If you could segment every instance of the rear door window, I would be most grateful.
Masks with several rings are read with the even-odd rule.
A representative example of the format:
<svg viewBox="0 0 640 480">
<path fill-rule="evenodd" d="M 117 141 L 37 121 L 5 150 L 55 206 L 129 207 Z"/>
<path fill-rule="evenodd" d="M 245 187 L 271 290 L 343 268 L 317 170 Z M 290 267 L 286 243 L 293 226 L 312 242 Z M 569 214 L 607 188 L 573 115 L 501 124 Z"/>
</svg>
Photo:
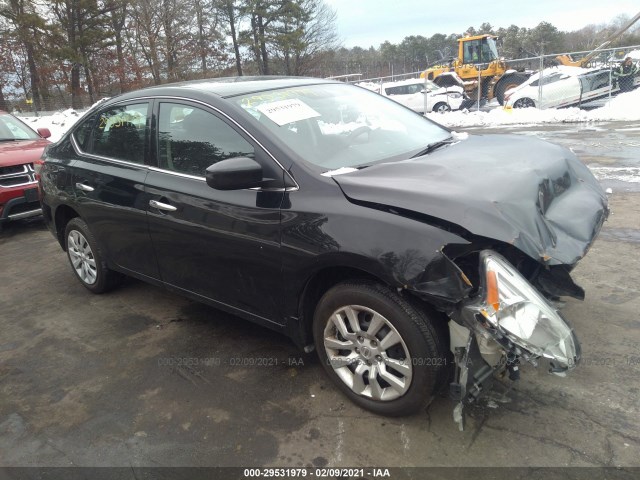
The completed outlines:
<svg viewBox="0 0 640 480">
<path fill-rule="evenodd" d="M 530 83 L 531 86 L 539 86 L 540 84 L 545 85 L 557 82 L 558 81 L 567 78 L 566 76 L 561 73 L 553 73 L 542 77 Z"/>
<path fill-rule="evenodd" d="M 146 141 L 148 126 L 148 120 L 149 102 L 126 105 L 117 105 L 99 113 L 94 129 L 92 144 L 88 153 L 110 158 L 141 164 L 145 163 L 146 153 Z"/>
</svg>

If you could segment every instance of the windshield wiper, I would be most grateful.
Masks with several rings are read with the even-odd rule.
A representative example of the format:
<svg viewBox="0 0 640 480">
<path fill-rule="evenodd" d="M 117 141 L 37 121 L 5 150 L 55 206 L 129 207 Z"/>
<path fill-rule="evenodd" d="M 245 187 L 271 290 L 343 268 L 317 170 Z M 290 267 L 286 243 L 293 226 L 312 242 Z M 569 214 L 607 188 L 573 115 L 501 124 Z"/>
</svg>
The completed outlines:
<svg viewBox="0 0 640 480">
<path fill-rule="evenodd" d="M 414 158 L 425 155 L 445 145 L 453 143 L 454 141 L 453 137 L 448 137 L 447 139 L 440 141 L 431 143 L 427 145 L 427 147 L 420 151 L 416 154 L 410 158 Z"/>
<path fill-rule="evenodd" d="M 0 142 L 11 141 L 15 141 L 18 139 L 12 138 L 0 138 Z"/>
</svg>

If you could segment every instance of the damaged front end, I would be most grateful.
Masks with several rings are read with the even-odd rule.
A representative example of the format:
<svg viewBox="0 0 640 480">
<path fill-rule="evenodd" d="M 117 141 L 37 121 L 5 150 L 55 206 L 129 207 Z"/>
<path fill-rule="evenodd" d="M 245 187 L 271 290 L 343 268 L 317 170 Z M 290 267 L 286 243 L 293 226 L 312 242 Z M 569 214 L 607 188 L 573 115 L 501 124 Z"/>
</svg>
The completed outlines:
<svg viewBox="0 0 640 480">
<path fill-rule="evenodd" d="M 537 367 L 539 358 L 548 360 L 550 372 L 562 376 L 577 365 L 580 359 L 580 345 L 573 330 L 553 305 L 544 297 L 502 256 L 491 250 L 484 250 L 480 252 L 479 275 L 480 285 L 475 296 L 461 302 L 457 308 L 450 313 L 450 327 L 451 349 L 455 356 L 456 364 L 455 380 L 450 384 L 450 395 L 457 403 L 454 412 L 454 418 L 462 431 L 464 420 L 464 406 L 475 402 L 481 395 L 489 390 L 496 374 L 508 375 L 511 381 L 519 380 L 519 365 L 522 359 Z"/>
</svg>

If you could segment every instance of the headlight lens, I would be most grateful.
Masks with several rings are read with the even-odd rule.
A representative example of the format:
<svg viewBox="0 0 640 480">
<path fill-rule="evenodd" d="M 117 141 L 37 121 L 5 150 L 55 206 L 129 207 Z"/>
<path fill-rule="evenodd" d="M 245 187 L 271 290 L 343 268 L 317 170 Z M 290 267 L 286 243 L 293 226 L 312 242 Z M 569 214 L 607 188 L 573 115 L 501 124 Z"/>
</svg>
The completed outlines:
<svg viewBox="0 0 640 480">
<path fill-rule="evenodd" d="M 490 324 L 503 332 L 516 344 L 536 356 L 552 359 L 553 371 L 558 373 L 574 367 L 579 359 L 579 346 L 572 330 L 560 315 L 510 263 L 495 252 L 485 251 L 481 256 L 485 277 L 485 308 L 481 311 Z"/>
<path fill-rule="evenodd" d="M 449 92 L 447 95 L 452 98 L 457 99 L 462 97 L 462 94 L 458 92 Z"/>
</svg>

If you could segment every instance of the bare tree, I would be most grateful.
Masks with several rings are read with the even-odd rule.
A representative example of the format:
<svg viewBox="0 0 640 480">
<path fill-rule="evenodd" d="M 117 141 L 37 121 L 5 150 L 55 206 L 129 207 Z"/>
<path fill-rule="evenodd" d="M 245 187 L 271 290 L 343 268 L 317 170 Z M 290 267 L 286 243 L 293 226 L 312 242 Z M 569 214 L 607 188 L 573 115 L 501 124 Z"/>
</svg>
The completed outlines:
<svg viewBox="0 0 640 480">
<path fill-rule="evenodd" d="M 109 8 L 109 25 L 113 32 L 113 39 L 115 44 L 117 60 L 117 71 L 120 93 L 125 90 L 126 79 L 124 53 L 124 46 L 123 31 L 126 23 L 128 12 L 129 0 L 106 0 L 106 4 Z"/>
<path fill-rule="evenodd" d="M 131 27 L 130 31 L 135 41 L 135 50 L 139 50 L 142 54 L 147 64 L 154 84 L 158 85 L 162 82 L 161 71 L 160 51 L 162 39 L 162 19 L 159 12 L 161 7 L 160 0 L 134 0 L 133 2 Z"/>
<path fill-rule="evenodd" d="M 193 13 L 194 23 L 184 38 L 185 50 L 192 53 L 184 58 L 185 75 L 196 74 L 201 77 L 207 77 L 211 69 L 219 67 L 221 62 L 226 66 L 228 49 L 225 42 L 225 37 L 227 33 L 227 24 L 228 20 L 224 10 L 224 5 L 217 0 L 189 0 L 183 4 L 184 8 L 190 9 Z"/>
<path fill-rule="evenodd" d="M 295 32 L 294 40 L 290 45 L 290 52 L 287 52 L 287 74 L 302 75 L 309 74 L 313 69 L 318 56 L 337 48 L 339 43 L 336 27 L 336 12 L 322 0 L 298 0 L 299 13 L 294 19 Z M 288 59 L 289 54 L 294 62 Z"/>
<path fill-rule="evenodd" d="M 219 7 L 220 13 L 227 23 L 229 27 L 229 31 L 232 41 L 233 48 L 237 73 L 239 76 L 243 76 L 243 71 L 241 61 L 240 47 L 238 31 L 238 25 L 242 18 L 242 10 L 236 0 L 220 0 Z"/>
</svg>

